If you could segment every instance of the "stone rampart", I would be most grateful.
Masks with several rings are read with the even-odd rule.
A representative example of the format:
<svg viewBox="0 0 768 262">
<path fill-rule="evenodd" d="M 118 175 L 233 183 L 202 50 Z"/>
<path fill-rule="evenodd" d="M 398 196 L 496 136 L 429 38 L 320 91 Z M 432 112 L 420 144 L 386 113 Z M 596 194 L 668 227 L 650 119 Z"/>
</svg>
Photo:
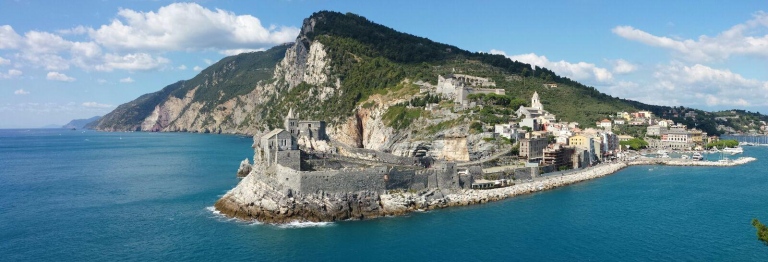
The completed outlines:
<svg viewBox="0 0 768 262">
<path fill-rule="evenodd" d="M 373 167 L 371 168 L 347 169 L 326 171 L 302 172 L 301 179 L 301 186 L 300 191 L 306 193 L 312 193 L 320 191 L 337 193 L 342 192 L 355 192 L 364 190 L 373 192 L 384 193 L 386 189 L 385 175 L 388 175 L 388 167 Z"/>
</svg>

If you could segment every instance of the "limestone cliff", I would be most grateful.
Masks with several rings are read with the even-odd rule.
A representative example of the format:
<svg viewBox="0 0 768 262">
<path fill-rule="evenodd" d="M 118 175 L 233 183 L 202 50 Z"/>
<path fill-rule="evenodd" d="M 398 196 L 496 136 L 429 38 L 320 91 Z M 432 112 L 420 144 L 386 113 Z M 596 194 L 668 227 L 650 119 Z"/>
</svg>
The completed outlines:
<svg viewBox="0 0 768 262">
<path fill-rule="evenodd" d="M 298 118 L 328 121 L 328 133 L 331 139 L 349 146 L 390 152 L 400 156 L 412 156 L 420 152 L 441 159 L 462 161 L 473 159 L 472 145 L 486 143 L 479 138 L 467 136 L 468 120 L 432 134 L 423 134 L 424 127 L 435 124 L 427 115 L 416 119 L 410 127 L 396 128 L 384 119 L 390 108 L 408 102 L 411 98 L 420 96 L 411 79 L 396 75 L 399 66 L 371 56 L 373 53 L 339 47 L 351 44 L 348 36 L 333 38 L 334 33 L 328 32 L 330 23 L 338 20 L 337 14 L 321 12 L 305 20 L 295 42 L 278 46 L 263 52 L 247 53 L 225 58 L 202 71 L 194 78 L 172 84 L 160 91 L 146 95 L 120 106 L 97 123 L 95 129 L 110 131 L 125 131 L 227 133 L 255 135 L 275 127 L 281 127 L 286 112 L 294 110 Z M 382 72 L 396 77 L 378 90 L 370 89 L 380 81 L 379 68 L 387 69 Z M 361 78 L 355 78 L 359 74 L 374 74 Z M 374 92 L 365 98 L 360 92 Z M 328 148 L 327 144 L 318 146 Z"/>
</svg>

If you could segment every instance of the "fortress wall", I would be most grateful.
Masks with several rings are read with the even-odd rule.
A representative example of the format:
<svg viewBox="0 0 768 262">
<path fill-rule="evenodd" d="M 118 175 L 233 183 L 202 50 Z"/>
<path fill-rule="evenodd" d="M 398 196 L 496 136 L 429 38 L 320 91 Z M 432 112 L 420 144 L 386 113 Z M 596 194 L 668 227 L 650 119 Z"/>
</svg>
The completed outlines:
<svg viewBox="0 0 768 262">
<path fill-rule="evenodd" d="M 461 187 L 460 175 L 457 172 L 456 163 L 438 163 L 433 168 L 434 172 L 433 177 L 435 178 L 430 178 L 430 184 L 428 185 L 430 188 L 453 189 L 460 189 Z M 434 184 L 431 183 L 434 182 Z"/>
<path fill-rule="evenodd" d="M 388 167 L 373 167 L 371 168 L 338 170 L 328 171 L 303 172 L 301 176 L 301 192 L 309 193 L 313 193 L 321 190 L 325 192 L 354 192 L 364 190 L 384 193 L 386 188 L 384 177 L 388 174 Z"/>
<path fill-rule="evenodd" d="M 459 185 L 460 185 L 462 189 L 470 189 L 472 184 L 474 181 L 474 180 L 471 175 L 458 175 L 459 179 Z"/>
<path fill-rule="evenodd" d="M 386 187 L 387 190 L 421 190 L 426 188 L 427 184 L 427 176 L 433 172 L 426 170 L 402 170 L 392 169 L 389 173 L 387 182 Z"/>
<path fill-rule="evenodd" d="M 275 179 L 277 183 L 284 187 L 290 188 L 295 191 L 300 191 L 302 183 L 302 172 L 288 167 L 283 166 L 279 164 L 275 166 Z"/>
</svg>

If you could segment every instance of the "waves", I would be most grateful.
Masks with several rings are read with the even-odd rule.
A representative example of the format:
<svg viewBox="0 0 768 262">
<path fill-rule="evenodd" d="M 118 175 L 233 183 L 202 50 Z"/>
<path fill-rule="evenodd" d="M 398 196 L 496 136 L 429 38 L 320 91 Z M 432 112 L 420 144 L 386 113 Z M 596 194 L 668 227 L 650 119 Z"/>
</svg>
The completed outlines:
<svg viewBox="0 0 768 262">
<path fill-rule="evenodd" d="M 224 215 L 213 206 L 209 206 L 205 208 L 209 213 L 214 216 L 211 217 L 221 222 L 234 222 L 251 226 L 257 226 L 264 225 L 271 226 L 284 229 L 301 228 L 324 227 L 328 227 L 334 225 L 334 222 L 308 222 L 294 221 L 289 223 L 283 224 L 265 224 L 261 222 L 255 221 L 245 221 L 234 218 L 231 218 Z"/>
<path fill-rule="evenodd" d="M 303 222 L 296 221 L 285 224 L 276 225 L 276 227 L 281 228 L 287 229 L 288 228 L 298 228 L 319 227 L 328 227 L 334 225 L 334 223 L 332 222 Z"/>
</svg>

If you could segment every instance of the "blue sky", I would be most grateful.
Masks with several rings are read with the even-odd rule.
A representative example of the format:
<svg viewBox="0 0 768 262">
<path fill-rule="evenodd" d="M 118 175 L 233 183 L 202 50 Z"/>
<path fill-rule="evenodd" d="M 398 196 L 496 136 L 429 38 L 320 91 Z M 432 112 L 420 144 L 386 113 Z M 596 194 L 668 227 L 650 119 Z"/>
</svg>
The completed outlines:
<svg viewBox="0 0 768 262">
<path fill-rule="evenodd" d="M 352 12 L 395 29 L 469 50 L 503 54 L 513 59 L 545 67 L 614 96 L 655 104 L 688 106 L 709 110 L 737 108 L 768 113 L 768 1 L 739 1 L 737 5 L 719 1 L 607 1 L 595 0 L 539 2 L 533 1 L 205 1 L 188 2 L 158 1 L 46 1 L 0 0 L 0 128 L 23 128 L 65 123 L 72 119 L 103 115 L 121 104 L 180 80 L 192 78 L 199 70 L 228 55 L 267 48 L 294 39 L 303 19 L 320 10 Z"/>
</svg>

